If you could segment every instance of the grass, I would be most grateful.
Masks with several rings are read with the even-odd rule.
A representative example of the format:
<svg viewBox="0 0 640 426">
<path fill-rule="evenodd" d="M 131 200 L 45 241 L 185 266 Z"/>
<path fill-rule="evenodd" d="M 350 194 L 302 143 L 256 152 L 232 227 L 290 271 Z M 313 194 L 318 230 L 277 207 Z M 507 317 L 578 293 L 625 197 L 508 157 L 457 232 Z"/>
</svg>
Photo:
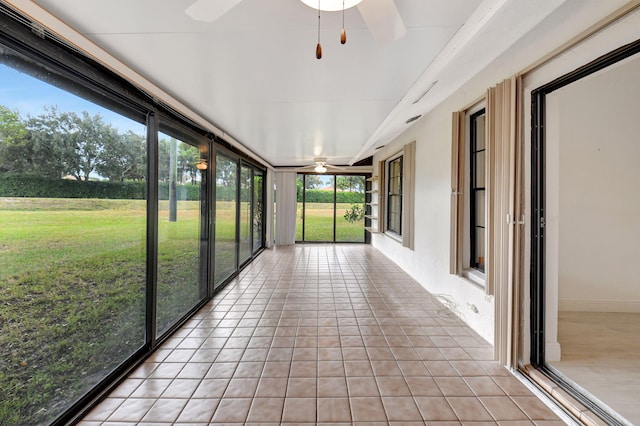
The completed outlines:
<svg viewBox="0 0 640 426">
<path fill-rule="evenodd" d="M 144 344 L 145 333 L 146 231 L 146 205 L 145 201 L 44 199 L 4 199 L 0 200 L 0 236 L 0 415 L 0 424 L 24 425 L 47 424 Z M 168 214 L 160 204 L 159 238 L 158 331 L 163 330 L 176 320 L 200 298 L 199 271 L 199 206 L 197 202 L 179 202 L 178 222 L 167 222 Z"/>
<path fill-rule="evenodd" d="M 146 239 L 146 202 L 138 200 L 107 200 L 0 198 L 0 351 L 0 424 L 23 425 L 48 424 L 143 345 L 145 340 Z M 168 222 L 167 202 L 161 201 L 159 207 L 157 333 L 164 331 L 204 295 L 199 279 L 201 254 L 200 228 L 200 206 L 198 202 L 178 202 L 178 222 Z M 219 201 L 216 205 L 215 282 L 220 283 L 234 271 L 236 262 L 235 221 L 235 203 Z M 333 219 L 332 205 L 307 205 L 307 239 L 332 240 Z M 342 241 L 363 241 L 362 222 L 350 224 L 342 216 L 349 205 L 338 205 L 337 240 Z"/>
<path fill-rule="evenodd" d="M 311 242 L 314 241 L 322 242 L 333 241 L 333 203 L 306 203 L 305 214 L 305 241 Z M 364 242 L 364 221 L 362 220 L 351 223 L 344 218 L 345 211 L 352 206 L 348 203 L 338 203 L 336 206 L 336 242 Z M 298 203 L 298 207 L 296 229 L 296 240 L 302 241 L 302 203 Z"/>
</svg>

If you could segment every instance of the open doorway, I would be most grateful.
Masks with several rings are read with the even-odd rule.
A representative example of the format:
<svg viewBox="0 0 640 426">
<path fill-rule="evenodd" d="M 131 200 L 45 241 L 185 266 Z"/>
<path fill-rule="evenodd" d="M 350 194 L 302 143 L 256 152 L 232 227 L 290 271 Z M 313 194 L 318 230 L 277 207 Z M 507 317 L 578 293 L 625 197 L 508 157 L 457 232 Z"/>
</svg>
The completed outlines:
<svg viewBox="0 0 640 426">
<path fill-rule="evenodd" d="M 533 92 L 534 129 L 532 173 L 532 215 L 534 222 L 532 249 L 532 361 L 562 387 L 612 424 L 640 424 L 640 280 L 637 273 L 637 247 L 640 240 L 640 166 L 640 140 L 638 126 L 640 119 L 640 41 L 621 48 Z"/>
</svg>

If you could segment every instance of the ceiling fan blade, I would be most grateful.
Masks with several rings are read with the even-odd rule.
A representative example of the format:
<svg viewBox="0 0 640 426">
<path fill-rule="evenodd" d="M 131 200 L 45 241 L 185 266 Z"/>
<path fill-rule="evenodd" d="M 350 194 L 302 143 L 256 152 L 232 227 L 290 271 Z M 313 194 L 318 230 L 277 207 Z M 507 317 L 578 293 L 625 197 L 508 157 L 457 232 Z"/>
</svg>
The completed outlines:
<svg viewBox="0 0 640 426">
<path fill-rule="evenodd" d="M 325 167 L 329 169 L 342 170 L 347 170 L 343 167 L 330 165 L 328 164 L 326 164 Z"/>
<path fill-rule="evenodd" d="M 197 0 L 184 11 L 188 16 L 197 21 L 208 22 L 214 22 L 238 4 L 243 0 Z"/>
<path fill-rule="evenodd" d="M 357 6 L 360 13 L 375 39 L 380 42 L 389 42 L 397 40 L 403 37 L 407 31 L 406 27 L 393 0 L 364 0 Z"/>
</svg>

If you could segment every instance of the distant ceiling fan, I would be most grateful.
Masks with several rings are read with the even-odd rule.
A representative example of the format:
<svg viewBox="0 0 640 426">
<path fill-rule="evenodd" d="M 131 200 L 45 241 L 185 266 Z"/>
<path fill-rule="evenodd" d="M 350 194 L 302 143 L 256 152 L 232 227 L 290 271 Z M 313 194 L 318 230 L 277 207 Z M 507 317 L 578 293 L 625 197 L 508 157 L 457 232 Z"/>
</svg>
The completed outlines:
<svg viewBox="0 0 640 426">
<path fill-rule="evenodd" d="M 390 42 L 400 39 L 406 34 L 407 30 L 395 4 L 394 0 L 343 0 L 307 0 L 300 0 L 305 4 L 312 8 L 317 10 L 319 5 L 321 11 L 340 11 L 350 8 L 356 6 L 370 31 L 376 40 L 380 42 Z M 184 11 L 188 16 L 195 20 L 205 22 L 214 22 L 243 0 L 197 0 Z"/>
<path fill-rule="evenodd" d="M 329 169 L 336 170 L 345 170 L 343 167 L 335 166 L 327 164 L 327 159 L 324 157 L 317 157 L 313 160 L 315 164 L 303 167 L 301 169 L 313 169 L 317 173 L 326 173 Z"/>
</svg>

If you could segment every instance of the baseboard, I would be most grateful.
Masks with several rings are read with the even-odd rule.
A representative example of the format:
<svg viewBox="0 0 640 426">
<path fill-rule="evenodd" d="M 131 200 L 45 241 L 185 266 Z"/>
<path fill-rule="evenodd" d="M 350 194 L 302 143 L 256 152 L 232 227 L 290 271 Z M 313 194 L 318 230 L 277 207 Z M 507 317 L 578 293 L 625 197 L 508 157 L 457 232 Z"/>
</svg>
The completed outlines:
<svg viewBox="0 0 640 426">
<path fill-rule="evenodd" d="M 546 341 L 544 349 L 545 353 L 544 357 L 546 362 L 561 361 L 561 347 L 559 342 L 552 342 Z"/>
<path fill-rule="evenodd" d="M 561 299 L 559 302 L 559 311 L 580 312 L 609 312 L 632 313 L 640 313 L 640 301 L 634 301 L 604 300 L 600 301 L 588 300 L 579 300 Z"/>
</svg>

